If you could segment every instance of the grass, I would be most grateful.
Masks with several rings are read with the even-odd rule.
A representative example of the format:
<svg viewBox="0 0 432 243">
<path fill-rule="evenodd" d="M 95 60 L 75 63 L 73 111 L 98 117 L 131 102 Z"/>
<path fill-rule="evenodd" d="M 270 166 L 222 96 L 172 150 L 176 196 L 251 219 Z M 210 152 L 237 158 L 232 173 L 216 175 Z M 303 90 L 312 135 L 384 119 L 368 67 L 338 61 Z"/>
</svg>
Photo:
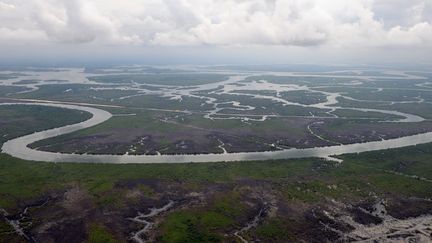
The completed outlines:
<svg viewBox="0 0 432 243">
<path fill-rule="evenodd" d="M 20 92 L 28 90 L 28 89 L 24 87 L 10 86 L 1 86 L 0 91 L 0 97 L 4 97 L 17 92 Z M 1 77 L 0 79 L 1 81 Z"/>
<path fill-rule="evenodd" d="M 232 181 L 239 177 L 247 177 L 256 179 L 285 177 L 291 175 L 296 175 L 306 174 L 313 161 L 305 160 L 300 160 L 292 162 L 271 161 L 262 163 L 258 162 L 226 163 L 202 164 L 138 165 L 137 164 L 123 165 L 101 164 L 56 163 L 34 162 L 20 160 L 0 153 L 0 206 L 6 207 L 13 206 L 13 202 L 16 200 L 34 197 L 50 190 L 66 187 L 72 183 L 77 183 L 89 190 L 92 194 L 97 194 L 111 189 L 115 182 L 128 179 L 151 178 L 166 180 L 221 182 Z"/>
<path fill-rule="evenodd" d="M 339 109 L 331 113 L 340 117 L 357 118 L 367 118 L 383 120 L 392 120 L 403 119 L 404 117 L 399 116 L 395 115 L 387 114 L 376 112 L 365 112 L 353 110 L 345 109 Z"/>
<path fill-rule="evenodd" d="M 296 119 L 282 119 L 272 118 L 264 122 L 253 122 L 247 126 L 239 120 L 214 120 L 206 119 L 197 114 L 185 116 L 181 115 L 177 117 L 172 114 L 162 112 L 147 111 L 143 112 L 135 112 L 136 116 L 127 116 L 113 117 L 108 121 L 93 127 L 57 137 L 36 142 L 30 147 L 37 147 L 48 146 L 49 151 L 104 153 L 124 154 L 129 150 L 131 145 L 135 145 L 136 153 L 145 153 L 149 150 L 169 153 L 216 152 L 220 152 L 219 143 L 214 136 L 224 137 L 225 142 L 233 144 L 233 150 L 243 150 L 263 149 L 259 147 L 272 143 L 276 139 L 288 138 L 305 140 L 309 136 L 305 125 L 306 121 L 300 118 Z M 183 151 L 176 146 L 182 139 L 191 141 L 190 151 Z M 94 143 L 90 143 L 85 146 L 78 141 L 85 141 L 91 137 L 98 137 Z M 144 135 L 149 137 L 144 146 L 137 143 Z M 166 123 L 159 121 L 167 118 L 171 123 Z M 104 146 L 110 146 L 109 150 Z M 193 151 L 191 146 L 195 146 Z"/>
<path fill-rule="evenodd" d="M 401 112 L 418 115 L 424 118 L 428 119 L 432 119 L 432 114 L 430 111 L 432 108 L 432 103 L 396 103 L 391 106 L 389 102 L 387 103 L 378 103 L 362 102 L 350 100 L 342 98 L 338 98 L 339 104 L 337 104 L 344 107 L 365 108 L 378 109 L 391 110 L 395 110 Z M 415 100 L 415 98 L 411 98 L 410 100 Z"/>
<path fill-rule="evenodd" d="M 153 197 L 155 194 L 154 190 L 151 187 L 144 185 L 141 184 L 137 186 L 137 189 L 141 192 L 146 196 L 149 197 Z"/>
<path fill-rule="evenodd" d="M 323 196 L 327 196 L 336 198 L 354 195 L 362 196 L 361 192 L 371 190 L 380 193 L 399 193 L 414 196 L 432 197 L 431 183 L 390 173 L 386 171 L 395 171 L 409 175 L 416 175 L 432 179 L 432 144 L 428 144 L 405 148 L 343 156 L 344 161 L 340 166 L 334 167 L 322 160 L 312 158 L 306 159 L 254 162 L 214 163 L 204 164 L 169 164 L 165 165 L 157 164 L 140 165 L 136 164 L 121 165 L 105 164 L 53 163 L 23 161 L 0 153 L 0 207 L 12 207 L 20 200 L 36 197 L 50 190 L 66 187 L 72 183 L 77 183 L 96 195 L 111 190 L 116 182 L 127 180 L 143 178 L 191 182 L 233 182 L 239 178 L 248 178 L 256 180 L 269 180 L 279 183 L 281 190 L 285 192 L 288 198 L 295 200 L 313 201 L 318 200 Z M 400 163 L 405 161 L 414 161 L 399 168 Z M 328 185 L 336 185 L 337 189 L 329 189 Z M 329 165 L 327 169 L 323 169 L 325 165 Z"/>
<path fill-rule="evenodd" d="M 130 83 L 131 81 L 141 83 L 163 85 L 188 86 L 207 84 L 222 81 L 227 79 L 229 77 L 226 75 L 212 74 L 204 74 L 200 73 L 192 74 L 169 74 L 160 73 L 156 74 L 133 74 L 111 75 L 91 77 L 90 79 L 97 82 L 104 83 Z"/>
<path fill-rule="evenodd" d="M 9 139 L 31 133 L 33 132 L 80 122 L 88 119 L 92 116 L 90 113 L 74 110 L 50 107 L 36 106 L 19 106 L 16 105 L 12 106 L 0 106 L 0 144 Z"/>
<path fill-rule="evenodd" d="M 225 195 L 218 197 L 213 203 L 213 209 L 215 213 L 218 213 L 229 217 L 233 219 L 242 215 L 242 214 L 245 210 L 245 208 L 243 204 L 239 203 L 241 201 L 241 197 L 240 193 L 236 191 L 233 191 Z"/>
<path fill-rule="evenodd" d="M 169 215 L 160 227 L 163 233 L 158 241 L 163 242 L 172 242 L 170 243 L 179 242 L 221 242 L 222 237 L 214 232 L 210 232 L 210 229 L 214 230 L 214 226 L 224 226 L 229 220 L 223 216 L 209 212 L 205 213 L 191 212 L 180 211 L 182 212 L 175 212 Z"/>
<path fill-rule="evenodd" d="M 221 197 L 217 198 L 209 208 L 203 208 L 183 210 L 169 214 L 166 219 L 161 224 L 159 228 L 162 233 L 159 240 L 162 242 L 220 242 L 224 237 L 224 236 L 221 230 L 225 230 L 228 228 L 232 228 L 236 223 L 236 219 L 244 213 L 244 205 L 240 201 L 239 195 L 235 191 Z"/>
<path fill-rule="evenodd" d="M 89 231 L 88 242 L 91 243 L 117 243 L 120 241 L 115 240 L 108 230 L 101 226 L 96 224 L 92 224 L 90 227 Z"/>
<path fill-rule="evenodd" d="M 259 238 L 264 240 L 265 242 L 286 241 L 294 241 L 295 237 L 288 235 L 287 230 L 285 229 L 287 226 L 285 221 L 277 218 L 273 218 L 264 222 L 264 223 L 260 225 L 256 228 L 255 233 Z"/>
<path fill-rule="evenodd" d="M 0 235 L 5 234 L 9 234 L 7 233 L 13 232 L 13 230 L 12 226 L 7 223 L 5 222 L 7 221 L 0 221 Z"/>
<path fill-rule="evenodd" d="M 116 183 L 135 179 L 155 179 L 176 182 L 180 181 L 191 188 L 195 188 L 206 183 L 223 183 L 235 185 L 237 180 L 246 179 L 270 182 L 272 189 L 282 194 L 289 201 L 312 204 L 317 204 L 325 198 L 330 198 L 345 201 L 369 197 L 370 193 L 381 195 L 402 195 L 408 197 L 432 198 L 431 183 L 408 177 L 414 175 L 432 179 L 432 143 L 404 148 L 339 156 L 345 161 L 339 165 L 316 158 L 271 161 L 194 164 L 150 164 L 146 165 L 130 164 L 125 165 L 103 164 L 55 163 L 25 161 L 0 153 L 0 207 L 8 209 L 17 207 L 24 201 L 39 197 L 53 190 L 64 189 L 73 185 L 79 185 L 90 193 L 99 207 L 122 207 L 125 199 L 124 192 L 115 187 Z M 162 234 L 157 241 L 164 242 L 214 242 L 221 241 L 226 230 L 234 227 L 238 228 L 237 219 L 244 216 L 247 210 L 242 202 L 241 191 L 234 189 L 228 193 L 216 197 L 208 207 L 182 210 L 170 213 L 159 227 Z M 276 218 L 265 222 L 257 228 L 255 232 L 259 238 L 269 242 L 280 239 L 287 240 L 291 239 L 289 235 L 284 234 L 284 227 L 290 227 L 289 223 Z M 31 107 L 15 107 L 23 110 L 3 110 L 5 119 L 16 120 L 7 130 L 11 134 L 19 134 L 27 131 L 19 130 L 18 122 L 29 122 L 25 119 L 19 120 L 21 114 L 27 111 L 29 116 L 38 116 L 39 110 L 24 110 Z M 89 242 L 116 242 L 107 229 L 100 225 L 92 224 L 89 228 Z M 42 116 L 35 120 L 33 130 L 53 126 L 53 123 L 44 123 Z M 153 189 L 140 184 L 137 189 L 149 196 L 153 195 Z M 0 233 L 10 229 L 4 222 L 0 221 Z M 66 121 L 67 114 L 62 118 L 54 121 L 59 124 Z M 406 174 L 407 176 L 397 175 L 391 172 Z"/>
</svg>

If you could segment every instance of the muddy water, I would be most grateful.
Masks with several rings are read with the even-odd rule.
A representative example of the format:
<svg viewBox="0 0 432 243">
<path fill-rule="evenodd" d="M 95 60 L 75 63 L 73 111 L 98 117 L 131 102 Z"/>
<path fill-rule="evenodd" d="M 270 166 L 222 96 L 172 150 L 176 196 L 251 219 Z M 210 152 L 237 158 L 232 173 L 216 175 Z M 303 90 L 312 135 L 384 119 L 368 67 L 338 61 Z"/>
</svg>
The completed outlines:
<svg viewBox="0 0 432 243">
<path fill-rule="evenodd" d="M 70 133 L 99 124 L 109 119 L 113 116 L 108 112 L 100 109 L 83 106 L 51 103 L 33 103 L 28 105 L 34 105 L 56 107 L 83 111 L 91 113 L 93 117 L 86 121 L 71 125 L 39 132 L 17 138 L 10 140 L 3 144 L 2 151 L 3 152 L 18 158 L 35 161 L 60 162 L 106 163 L 177 163 L 200 162 L 244 161 L 250 161 L 274 159 L 300 158 L 311 157 L 319 157 L 326 158 L 330 156 L 348 153 L 355 153 L 378 150 L 403 147 L 432 142 L 432 132 L 386 140 L 344 145 L 340 145 L 302 149 L 286 149 L 277 151 L 261 152 L 250 152 L 218 154 L 178 155 L 104 155 L 56 153 L 31 149 L 28 145 L 37 141 L 61 135 Z M 0 105 L 23 105 L 23 103 L 4 103 Z"/>
<path fill-rule="evenodd" d="M 132 238 L 135 242 L 141 243 L 145 243 L 146 242 L 143 236 L 153 227 L 154 223 L 150 222 L 149 220 L 154 217 L 162 213 L 167 211 L 173 207 L 174 203 L 174 201 L 169 201 L 169 203 L 160 208 L 151 208 L 149 213 L 148 214 L 138 213 L 138 216 L 134 217 L 135 218 L 130 218 L 130 220 L 143 225 L 145 226 L 142 229 L 137 232 L 133 233 Z"/>
<path fill-rule="evenodd" d="M 243 239 L 242 233 L 246 232 L 255 227 L 257 227 L 265 212 L 265 208 L 261 208 L 259 212 L 254 218 L 252 221 L 247 223 L 247 225 L 242 228 L 238 231 L 237 230 L 234 234 L 241 242 L 245 243 L 249 243 L 248 242 L 244 237 Z"/>
<path fill-rule="evenodd" d="M 22 159 L 38 161 L 61 162 L 110 163 L 177 163 L 200 162 L 241 161 L 313 157 L 328 158 L 333 155 L 338 155 L 346 153 L 353 153 L 401 147 L 432 142 L 432 133 L 427 133 L 387 140 L 345 145 L 337 144 L 332 146 L 301 149 L 282 149 L 277 151 L 229 153 L 221 142 L 219 146 L 223 154 L 173 155 L 101 155 L 56 153 L 31 149 L 28 145 L 37 141 L 73 132 L 99 124 L 109 119 L 113 116 L 108 112 L 100 109 L 87 107 L 97 105 L 85 104 L 45 103 L 33 100 L 32 105 L 48 106 L 85 111 L 94 114 L 92 118 L 84 122 L 35 133 L 10 140 L 5 143 L 2 148 L 3 152 Z M 219 82 L 194 86 L 170 87 L 162 85 L 155 85 L 161 89 L 156 91 L 146 90 L 138 86 L 132 88 L 140 92 L 154 94 L 171 99 L 180 100 L 184 97 L 200 98 L 205 104 L 213 106 L 213 110 L 208 111 L 203 118 L 214 119 L 239 119 L 245 122 L 253 121 L 260 122 L 274 116 L 266 115 L 255 118 L 238 115 L 219 116 L 221 111 L 229 109 L 249 111 L 257 108 L 255 107 L 234 102 L 231 108 L 218 107 L 227 103 L 226 101 L 222 102 L 213 97 L 201 95 L 200 92 L 207 91 L 213 94 L 239 96 L 248 96 L 253 99 L 264 99 L 284 105 L 297 106 L 308 108 L 321 109 L 331 117 L 340 118 L 331 112 L 340 109 L 346 109 L 364 112 L 375 112 L 397 116 L 401 118 L 386 121 L 389 122 L 420 122 L 425 120 L 419 116 L 391 110 L 367 109 L 338 106 L 338 98 L 352 98 L 337 92 L 326 92 L 309 87 L 292 84 L 276 84 L 263 80 L 243 82 L 247 77 L 264 74 L 277 76 L 307 77 L 311 75 L 290 73 L 256 73 L 250 72 L 231 76 L 227 79 Z M 84 74 L 82 70 L 67 69 L 50 72 L 26 72 L 25 79 L 31 77 L 39 80 L 37 84 L 26 84 L 28 89 L 33 90 L 40 85 L 62 77 L 70 83 L 97 84 L 86 79 L 89 74 Z M 318 93 L 327 97 L 319 103 L 307 105 L 289 101 L 282 98 L 279 93 L 289 91 L 304 91 Z M 246 90 L 253 91 L 260 90 L 275 91 L 277 95 L 266 95 L 251 93 L 242 93 L 238 90 Z M 378 78 L 413 79 L 424 79 L 423 77 L 411 76 L 403 73 L 398 76 L 387 77 L 383 76 Z M 130 89 L 130 86 L 108 85 L 102 89 L 116 90 Z M 378 77 L 366 76 L 346 76 L 364 81 L 374 80 Z M 2 84 L 14 85 L 24 77 L 3 81 Z M 326 75 L 312 75 L 313 77 L 342 77 L 330 73 Z M 23 105 L 23 103 L 5 103 L 0 105 Z M 415 102 L 421 103 L 424 101 L 416 100 Z M 318 118 L 311 114 L 310 118 Z"/>
</svg>

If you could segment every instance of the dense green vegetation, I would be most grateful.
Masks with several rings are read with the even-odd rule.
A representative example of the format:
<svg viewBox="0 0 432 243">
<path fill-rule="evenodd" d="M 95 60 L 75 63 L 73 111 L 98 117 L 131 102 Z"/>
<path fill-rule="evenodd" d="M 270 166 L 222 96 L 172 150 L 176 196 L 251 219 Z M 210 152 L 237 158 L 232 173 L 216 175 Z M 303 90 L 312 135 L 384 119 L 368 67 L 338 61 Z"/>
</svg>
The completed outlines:
<svg viewBox="0 0 432 243">
<path fill-rule="evenodd" d="M 69 124 L 74 124 L 89 119 L 91 114 L 85 112 L 51 107 L 37 106 L 20 106 L 15 105 L 11 106 L 0 106 L 0 145 L 9 139 L 31 133 L 37 131 L 39 131 L 57 127 Z"/>
<path fill-rule="evenodd" d="M 199 85 L 211 83 L 227 79 L 227 75 L 211 74 L 207 74 L 193 73 L 187 74 L 178 73 L 174 74 L 130 74 L 114 75 L 100 76 L 92 77 L 91 80 L 103 83 L 129 83 L 133 82 L 140 83 L 152 84 L 163 85 L 182 85 L 186 86 Z"/>
<path fill-rule="evenodd" d="M 404 148 L 338 156 L 344 161 L 339 163 L 313 158 L 268 161 L 176 164 L 101 164 L 55 163 L 25 161 L 0 153 L 0 208 L 16 214 L 31 202 L 54 195 L 55 201 L 37 218 L 62 217 L 66 209 L 60 210 L 64 202 L 72 198 L 74 209 L 90 208 L 89 213 L 80 215 L 85 223 L 84 229 L 88 242 L 116 242 L 124 233 L 142 226 L 129 221 L 124 232 L 110 227 L 141 210 L 175 198 L 175 208 L 160 216 L 155 226 L 157 242 L 220 242 L 252 220 L 263 203 L 269 202 L 269 194 L 281 209 L 278 213 L 261 221 L 257 227 L 242 235 L 248 239 L 260 239 L 264 242 L 294 241 L 302 228 L 308 228 L 308 220 L 297 215 L 287 217 L 297 205 L 300 209 L 324 206 L 330 199 L 348 204 L 362 202 L 373 197 L 387 199 L 406 198 L 432 199 L 432 143 Z M 205 112 L 213 109 L 213 105 L 197 97 L 183 97 L 182 102 L 155 95 L 136 96 L 125 100 L 120 97 L 138 94 L 132 90 L 94 90 L 89 87 L 103 87 L 108 81 L 122 85 L 135 82 L 150 90 L 159 90 L 154 86 L 144 84 L 183 85 L 199 85 L 227 79 L 225 75 L 192 74 L 162 73 L 154 69 L 155 74 L 119 74 L 91 78 L 100 85 L 45 85 L 35 92 L 11 95 L 18 98 L 38 98 L 67 101 L 121 105 L 125 108 L 105 108 L 111 112 L 125 115 L 114 117 L 105 123 L 70 134 L 39 142 L 32 146 L 48 145 L 52 148 L 61 150 L 68 139 L 83 152 L 92 152 L 92 146 L 100 146 L 91 138 L 100 138 L 101 144 L 109 140 L 117 145 L 122 141 L 124 148 L 129 149 L 132 144 L 140 143 L 135 152 L 145 153 L 150 146 L 147 142 L 152 139 L 159 145 L 156 150 L 177 146 L 179 140 L 189 140 L 212 148 L 211 152 L 220 152 L 220 139 L 234 151 L 232 144 L 271 144 L 277 140 L 280 145 L 290 146 L 288 138 L 310 142 L 315 138 L 305 129 L 313 122 L 312 130 L 332 141 L 361 135 L 364 139 L 382 139 L 366 133 L 371 132 L 387 137 L 429 131 L 430 121 L 415 123 L 382 123 L 377 120 L 400 118 L 396 116 L 373 112 L 360 112 L 342 108 L 332 113 L 348 119 L 321 119 L 317 123 L 309 119 L 294 117 L 270 117 L 264 122 L 247 122 L 239 120 L 212 120 L 203 118 Z M 263 76 L 247 78 L 247 81 L 264 79 L 275 83 L 304 85 L 328 92 L 341 92 L 360 101 L 341 98 L 339 106 L 396 110 L 431 118 L 431 91 L 417 90 L 416 81 L 381 79 L 373 82 L 363 82 L 342 77 L 287 77 Z M 33 106 L 0 106 L 0 144 L 8 139 L 41 130 L 79 122 L 89 118 L 90 114 L 56 108 Z M 212 93 L 208 90 L 200 94 L 219 99 L 219 107 L 227 108 L 220 113 L 251 115 L 273 114 L 283 116 L 329 116 L 324 109 L 284 106 L 271 100 L 253 98 L 249 96 Z M 324 94 L 303 91 L 280 93 L 285 100 L 307 104 L 313 104 L 324 101 Z M 0 217 L 0 240 L 13 229 Z M 5 96 L 12 92 L 22 91 L 22 87 L 1 87 L 0 96 Z M 241 90 L 237 92 L 276 96 L 275 91 L 262 90 L 252 91 Z M 237 110 L 234 101 L 253 106 L 253 110 Z M 64 195 L 72 189 L 80 191 L 68 198 Z M 379 72 L 371 71 L 362 75 L 384 75 Z M 89 139 L 94 143 L 80 143 L 80 139 Z M 115 147 L 108 147 L 105 151 L 116 153 Z M 264 147 L 247 147 L 256 152 Z M 412 103 L 421 98 L 425 99 L 425 103 Z M 31 84 L 32 80 L 23 80 L 20 84 Z M 358 75 L 347 71 L 339 75 Z M 152 110 L 148 108 L 168 109 L 173 111 Z M 407 103 L 394 103 L 390 101 L 411 101 Z M 378 87 L 391 88 L 378 92 Z M 200 147 L 192 147 L 191 151 L 197 151 Z M 366 117 L 376 120 L 355 119 Z M 78 146 L 87 145 L 84 151 Z M 194 111 L 189 114 L 183 110 Z M 356 81 L 355 86 L 348 85 Z"/>
<path fill-rule="evenodd" d="M 18 200 L 34 197 L 53 189 L 65 187 L 73 182 L 78 183 L 94 193 L 111 190 L 115 182 L 128 179 L 149 178 L 198 182 L 225 182 L 234 181 L 239 178 L 248 178 L 258 180 L 280 180 L 280 186 L 289 199 L 310 201 L 317 199 L 321 196 L 348 197 L 358 194 L 357 188 L 363 191 L 374 191 L 378 193 L 400 193 L 428 197 L 432 196 L 429 182 L 394 174 L 388 171 L 393 171 L 410 175 L 416 175 L 432 179 L 432 144 L 427 144 L 395 150 L 365 153 L 358 155 L 346 155 L 342 164 L 335 166 L 331 163 L 317 159 L 305 159 L 281 161 L 247 162 L 196 164 L 139 165 L 135 164 L 125 165 L 100 164 L 52 163 L 23 161 L 6 155 L 0 155 L 0 206 L 5 207 L 13 207 Z M 299 192 L 295 191 L 298 186 L 318 192 Z M 329 183 L 339 185 L 336 189 L 328 189 Z"/>
<path fill-rule="evenodd" d="M 110 234 L 108 230 L 103 227 L 96 224 L 92 224 L 94 225 L 91 225 L 89 234 L 88 241 L 90 243 L 116 243 L 119 242 L 115 240 Z"/>
<path fill-rule="evenodd" d="M 398 103 L 392 104 L 388 102 L 384 103 L 372 103 L 364 102 L 349 100 L 342 98 L 338 99 L 339 103 L 338 105 L 345 107 L 365 108 L 378 109 L 389 109 L 416 115 L 418 115 L 427 119 L 432 119 L 432 113 L 430 112 L 432 109 L 432 102 L 426 103 Z"/>
<path fill-rule="evenodd" d="M 17 92 L 21 92 L 27 90 L 25 87 L 8 86 L 7 86 L 1 86 L 0 91 L 0 97 L 5 97 L 9 96 L 9 95 Z"/>
<path fill-rule="evenodd" d="M 232 227 L 235 221 L 235 218 L 227 216 L 222 212 L 212 209 L 210 210 L 193 210 L 176 212 L 172 214 L 170 214 L 160 227 L 162 232 L 162 236 L 160 240 L 164 242 L 219 242 L 223 239 L 216 232 L 221 229 L 225 229 L 228 227 Z"/>
</svg>

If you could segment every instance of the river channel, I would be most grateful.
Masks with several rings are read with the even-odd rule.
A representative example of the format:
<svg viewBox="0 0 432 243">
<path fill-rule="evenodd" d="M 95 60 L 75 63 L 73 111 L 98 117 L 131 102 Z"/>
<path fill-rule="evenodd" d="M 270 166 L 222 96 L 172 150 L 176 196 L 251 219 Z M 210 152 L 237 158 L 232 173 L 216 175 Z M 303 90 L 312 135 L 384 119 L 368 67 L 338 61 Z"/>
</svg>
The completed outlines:
<svg viewBox="0 0 432 243">
<path fill-rule="evenodd" d="M 71 154 L 42 151 L 29 148 L 28 145 L 38 141 L 74 132 L 100 124 L 110 119 L 112 114 L 104 110 L 88 106 L 57 103 L 2 103 L 1 105 L 32 105 L 54 107 L 77 110 L 91 113 L 93 116 L 89 119 L 79 123 L 38 132 L 9 140 L 2 145 L 2 152 L 21 159 L 35 161 L 58 162 L 102 163 L 116 163 L 120 164 L 133 163 L 140 163 L 144 164 L 157 163 L 187 163 L 192 162 L 197 163 L 208 162 L 251 161 L 275 159 L 281 159 L 315 157 L 328 158 L 331 156 L 349 153 L 358 153 L 362 152 L 396 148 L 432 142 L 432 132 L 379 141 L 321 147 L 302 149 L 293 148 L 275 151 L 261 152 L 246 152 L 232 153 L 208 154 L 160 155 L 111 155 L 105 154 L 101 155 L 91 154 Z"/>
</svg>

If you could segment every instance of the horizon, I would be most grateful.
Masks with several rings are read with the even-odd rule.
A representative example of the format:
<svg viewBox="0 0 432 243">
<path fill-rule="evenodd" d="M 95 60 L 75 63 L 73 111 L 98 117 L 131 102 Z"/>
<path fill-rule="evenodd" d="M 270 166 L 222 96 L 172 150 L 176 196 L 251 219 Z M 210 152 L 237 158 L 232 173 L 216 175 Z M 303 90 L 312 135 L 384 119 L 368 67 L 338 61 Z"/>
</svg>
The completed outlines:
<svg viewBox="0 0 432 243">
<path fill-rule="evenodd" d="M 81 0 L 0 0 L 0 242 L 81 242 L 98 243 L 131 242 L 185 243 L 254 242 L 432 242 L 432 0 Z"/>
<path fill-rule="evenodd" d="M 43 64 L 48 65 L 105 63 L 110 64 L 218 64 L 222 63 L 239 64 L 307 63 L 327 64 L 332 63 L 360 64 L 401 63 L 431 63 L 432 43 L 432 0 L 403 1 L 369 0 L 344 1 L 340 0 L 325 1 L 315 0 L 300 1 L 294 0 L 207 1 L 185 0 L 179 1 L 157 0 L 139 0 L 123 2 L 112 1 L 52 0 L 46 1 L 0 0 L 0 64 L 15 64 L 20 65 Z"/>
</svg>

